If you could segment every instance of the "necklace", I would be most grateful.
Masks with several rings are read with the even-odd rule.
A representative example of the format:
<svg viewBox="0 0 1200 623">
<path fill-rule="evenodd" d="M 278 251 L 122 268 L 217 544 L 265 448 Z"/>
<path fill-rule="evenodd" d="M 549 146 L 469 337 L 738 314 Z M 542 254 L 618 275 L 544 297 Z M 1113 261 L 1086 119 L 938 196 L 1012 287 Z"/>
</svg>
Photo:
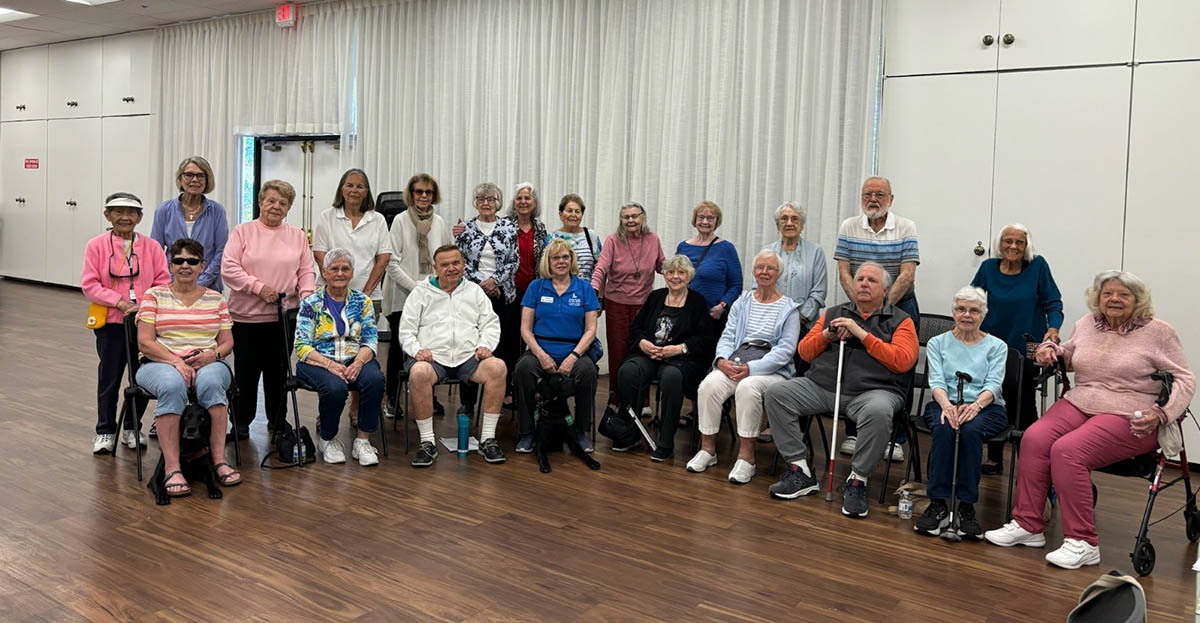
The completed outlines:
<svg viewBox="0 0 1200 623">
<path fill-rule="evenodd" d="M 189 208 L 181 201 L 181 207 L 186 221 L 194 221 L 203 210 L 205 205 L 201 202 L 194 210 Z"/>
<path fill-rule="evenodd" d="M 640 280 L 641 276 L 640 265 L 643 255 L 641 252 L 635 258 L 630 241 L 626 237 L 625 244 L 630 255 L 634 259 L 635 269 L 633 275 L 636 280 Z"/>
</svg>

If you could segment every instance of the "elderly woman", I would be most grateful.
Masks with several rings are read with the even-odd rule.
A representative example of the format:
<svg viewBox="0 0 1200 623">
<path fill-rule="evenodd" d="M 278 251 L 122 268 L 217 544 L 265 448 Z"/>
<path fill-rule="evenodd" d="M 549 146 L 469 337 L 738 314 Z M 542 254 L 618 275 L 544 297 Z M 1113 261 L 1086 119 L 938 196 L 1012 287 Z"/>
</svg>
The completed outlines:
<svg viewBox="0 0 1200 623">
<path fill-rule="evenodd" d="M 1047 562 L 1069 569 L 1100 563 L 1100 553 L 1094 520 L 1090 470 L 1153 451 L 1158 446 L 1157 433 L 1161 426 L 1172 426 L 1190 404 L 1195 390 L 1195 379 L 1187 364 L 1179 337 L 1168 322 L 1155 318 L 1148 286 L 1129 272 L 1111 270 L 1098 273 L 1086 297 L 1091 312 L 1076 322 L 1070 339 L 1061 345 L 1047 339 L 1035 352 L 1039 364 L 1049 365 L 1062 358 L 1068 370 L 1075 371 L 1075 385 L 1057 401 L 1024 433 L 1017 474 L 1017 489 L 1012 522 L 984 534 L 987 540 L 999 546 L 1045 546 L 1043 508 L 1049 486 L 1055 486 L 1061 507 L 1064 542 L 1060 548 L 1046 555 Z M 1160 387 L 1150 376 L 1161 369 L 1174 374 L 1174 392 L 1162 408 L 1155 403 Z"/>
<path fill-rule="evenodd" d="M 198 278 L 204 271 L 204 249 L 198 241 L 183 237 L 172 244 L 169 250 L 172 278 L 171 284 L 153 287 L 147 291 L 138 312 L 138 343 L 140 351 L 150 361 L 140 367 L 136 375 L 138 383 L 156 396 L 155 418 L 165 469 L 164 485 L 168 496 L 184 496 L 190 494 L 190 487 L 181 471 L 180 456 L 180 415 L 188 401 L 189 388 L 194 388 L 198 404 L 209 411 L 211 419 L 209 446 L 218 481 L 225 486 L 240 485 L 241 475 L 227 463 L 225 455 L 225 433 L 228 417 L 226 398 L 232 375 L 228 366 L 223 360 L 233 350 L 232 323 L 226 302 L 220 293 L 199 285 Z"/>
<path fill-rule="evenodd" d="M 584 432 L 591 427 L 597 378 L 597 369 L 594 355 L 597 318 L 600 305 L 590 284 L 576 276 L 579 267 L 570 242 L 556 237 L 547 244 L 539 268 L 540 277 L 531 283 L 522 301 L 521 336 L 528 348 L 513 373 L 514 393 L 518 413 L 519 439 L 515 451 L 529 454 L 533 449 L 534 415 L 536 386 L 541 377 L 556 372 L 573 377 L 575 383 L 575 422 L 580 433 L 578 440 L 585 451 L 592 452 L 592 444 Z"/>
<path fill-rule="evenodd" d="M 715 332 L 714 339 L 722 331 L 728 307 L 742 294 L 742 270 L 737 251 L 732 242 L 720 239 L 715 233 L 722 220 L 721 208 L 713 201 L 702 201 L 692 210 L 692 224 L 696 231 L 696 235 L 679 243 L 675 252 L 688 257 L 694 267 L 695 273 L 690 287 L 703 295 L 710 309 L 710 316 L 716 321 L 713 325 Z"/>
<path fill-rule="evenodd" d="M 602 249 L 602 244 L 598 235 L 593 235 L 588 228 L 581 225 L 586 209 L 583 199 L 577 194 L 570 193 L 563 196 L 560 201 L 558 210 L 561 228 L 554 232 L 553 236 L 564 238 L 571 242 L 579 265 L 579 277 L 590 282 L 595 264 Z"/>
<path fill-rule="evenodd" d="M 392 253 L 386 218 L 375 210 L 368 178 L 361 169 L 349 169 L 343 174 L 336 190 L 332 206 L 320 214 L 313 226 L 312 252 L 318 266 L 324 266 L 323 257 L 331 248 L 347 249 L 354 256 L 354 264 L 360 268 L 349 286 L 364 293 L 377 302 L 382 300 L 383 293 L 381 286 Z"/>
<path fill-rule="evenodd" d="M 224 287 L 220 277 L 223 252 L 229 233 L 225 208 L 219 203 L 204 196 L 212 191 L 215 186 L 213 171 L 207 160 L 199 156 L 191 156 L 183 160 L 177 168 L 175 178 L 180 195 L 176 198 L 166 200 L 156 208 L 150 236 L 166 249 L 181 238 L 189 238 L 200 242 L 205 250 L 205 269 L 198 279 L 199 285 L 220 292 Z"/>
<path fill-rule="evenodd" d="M 949 525 L 951 512 L 948 506 L 954 474 L 955 431 L 959 431 L 957 492 L 960 535 L 975 540 L 981 539 L 982 529 L 974 511 L 981 471 L 983 441 L 1003 430 L 1008 422 L 1001 390 L 1007 358 L 1007 346 L 1002 340 L 981 330 L 981 324 L 988 314 L 987 293 L 978 288 L 967 286 L 955 293 L 951 309 L 954 320 L 954 329 L 929 339 L 926 354 L 933 399 L 925 406 L 924 417 L 933 437 L 929 456 L 927 490 L 931 503 L 914 525 L 914 531 L 936 537 Z M 962 403 L 957 402 L 958 372 L 967 373 L 971 378 L 962 385 Z"/>
<path fill-rule="evenodd" d="M 652 380 L 658 379 L 662 405 L 658 445 L 651 456 L 652 460 L 662 462 L 672 458 L 676 427 L 684 396 L 695 391 L 711 360 L 710 354 L 715 340 L 712 330 L 711 308 L 703 295 L 688 287 L 696 272 L 687 256 L 678 253 L 664 262 L 662 270 L 668 287 L 652 291 L 635 317 L 629 333 L 630 351 L 618 371 L 617 384 L 628 389 L 621 410 L 640 403 Z"/>
<path fill-rule="evenodd" d="M 99 364 L 97 374 L 97 421 L 92 449 L 93 454 L 108 454 L 114 449 L 116 441 L 116 413 L 122 377 L 128 362 L 124 316 L 136 311 L 147 289 L 169 283 L 170 279 L 163 249 L 154 240 L 138 235 L 134 231 L 143 214 L 142 203 L 131 193 L 118 192 L 107 196 L 103 212 L 105 218 L 111 225 L 111 229 L 89 240 L 85 248 L 81 277 L 82 291 L 92 304 L 102 308 L 88 325 L 94 332 Z M 139 443 L 146 443 L 136 431 L 136 422 L 127 418 L 120 440 L 132 449 Z M 140 400 L 136 405 L 139 416 L 145 409 L 146 403 Z"/>
<path fill-rule="evenodd" d="M 632 201 L 622 206 L 617 231 L 607 237 L 591 278 L 591 285 L 607 313 L 605 322 L 608 344 L 609 379 L 615 379 L 628 347 L 629 329 L 638 310 L 644 303 L 652 288 L 655 273 L 661 273 L 665 256 L 658 236 L 650 231 L 644 206 Z M 619 387 L 614 387 L 609 390 L 608 409 L 615 409 L 621 402 Z"/>
<path fill-rule="evenodd" d="M 387 357 L 386 388 L 389 410 L 396 396 L 404 358 L 397 331 L 405 301 L 420 281 L 427 280 L 434 275 L 433 251 L 450 242 L 449 230 L 443 218 L 435 212 L 434 206 L 440 203 L 440 192 L 436 180 L 427 173 L 418 173 L 409 180 L 405 190 L 404 199 L 408 208 L 406 212 L 393 220 L 390 235 L 392 253 L 387 268 L 387 282 L 384 309 L 391 332 Z M 435 400 L 435 413 L 441 407 Z"/>
<path fill-rule="evenodd" d="M 777 288 L 781 261 L 774 251 L 765 248 L 753 258 L 753 272 L 756 288 L 743 294 L 731 307 L 728 321 L 717 345 L 714 369 L 701 382 L 698 392 L 698 424 L 702 437 L 701 448 L 687 464 L 687 472 L 699 473 L 717 464 L 715 443 L 720 424 L 723 404 L 730 396 L 734 396 L 740 445 L 737 459 L 727 478 L 734 484 L 747 484 L 755 474 L 754 447 L 762 418 L 762 395 L 769 386 L 794 376 L 793 357 L 798 343 L 800 322 L 797 304 Z"/>
<path fill-rule="evenodd" d="M 245 415 L 238 420 L 238 438 L 247 438 L 258 400 L 257 389 L 261 376 L 264 391 L 263 401 L 269 427 L 273 428 L 285 415 L 284 392 L 285 364 L 292 351 L 295 321 L 285 316 L 287 327 L 281 326 L 277 307 L 281 299 L 284 310 L 297 310 L 301 299 L 314 292 L 315 286 L 312 256 L 305 231 L 285 223 L 285 219 L 295 197 L 292 185 L 280 180 L 269 180 L 263 184 L 258 196 L 260 213 L 255 220 L 236 226 L 231 233 L 222 261 L 222 277 L 230 290 L 229 309 L 233 322 L 236 362 L 235 379 L 240 389 L 237 413 Z"/>
<path fill-rule="evenodd" d="M 799 304 L 803 334 L 816 321 L 825 305 L 827 283 L 826 260 L 822 249 L 819 245 L 804 240 L 802 236 L 806 223 L 806 211 L 797 202 L 785 202 L 774 211 L 774 221 L 781 238 L 765 247 L 775 252 L 780 258 L 781 268 L 778 286 L 783 294 Z"/>
<path fill-rule="evenodd" d="M 375 358 L 378 339 L 372 301 L 364 293 L 349 286 L 354 280 L 354 254 L 347 249 L 333 248 L 322 256 L 322 271 L 325 285 L 301 301 L 296 327 L 295 350 L 298 360 L 296 376 L 315 385 L 319 394 L 319 449 L 326 463 L 345 463 L 344 447 L 337 436 L 339 421 L 350 390 L 361 392 L 362 399 L 357 406 L 357 436 L 352 445 L 352 456 L 364 467 L 378 464 L 377 450 L 370 444 L 369 435 L 378 429 L 384 385 L 383 374 Z"/>
<path fill-rule="evenodd" d="M 988 295 L 988 305 L 994 312 L 986 318 L 981 328 L 990 334 L 998 336 L 1020 352 L 1026 353 L 1026 333 L 1047 341 L 1059 342 L 1059 332 L 1064 320 L 1061 296 L 1045 259 L 1036 253 L 1028 228 L 1018 222 L 1004 227 L 997 236 L 993 249 L 995 256 L 982 262 L 971 284 L 985 290 Z M 1018 382 L 1024 377 L 1025 387 L 1032 388 L 1037 372 L 1031 359 L 1024 359 L 1023 369 L 1008 371 L 1002 390 L 1009 409 L 1017 409 L 1017 425 L 1023 430 L 1037 420 L 1034 391 L 1025 391 L 1019 402 L 1017 394 Z M 1004 447 L 1001 442 L 988 445 L 988 459 L 983 466 L 983 474 L 1000 474 Z"/>
<path fill-rule="evenodd" d="M 546 244 L 548 235 L 545 225 L 539 218 L 541 212 L 537 191 L 531 183 L 525 182 L 517 185 L 514 191 L 513 201 L 506 215 L 517 227 L 518 264 L 515 276 L 516 297 L 513 306 L 515 313 L 514 320 L 519 322 L 521 300 L 530 283 L 537 277 L 537 269 Z"/>
</svg>

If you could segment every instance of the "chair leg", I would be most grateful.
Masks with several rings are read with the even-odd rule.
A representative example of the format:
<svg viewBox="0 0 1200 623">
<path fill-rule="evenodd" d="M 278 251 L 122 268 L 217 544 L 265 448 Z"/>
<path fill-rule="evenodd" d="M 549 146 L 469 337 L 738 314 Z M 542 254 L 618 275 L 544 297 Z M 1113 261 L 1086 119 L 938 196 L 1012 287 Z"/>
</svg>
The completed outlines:
<svg viewBox="0 0 1200 623">
<path fill-rule="evenodd" d="M 130 401 L 132 414 L 129 415 L 135 420 L 134 436 L 133 434 L 137 467 L 137 479 L 139 483 L 143 480 L 143 471 L 142 456 L 143 458 L 142 445 L 140 442 L 141 422 L 136 412 L 137 411 L 135 401 Z M 118 443 L 115 445 L 120 445 L 118 436 Z"/>
<path fill-rule="evenodd" d="M 380 438 L 383 456 L 388 458 L 388 445 L 386 433 L 386 428 L 382 424 L 383 415 L 381 412 L 380 416 L 380 420 L 378 424 L 378 431 Z"/>
<path fill-rule="evenodd" d="M 120 434 L 126 415 L 126 410 L 130 403 L 131 402 L 127 396 L 123 398 L 118 411 L 118 415 L 116 423 L 116 441 L 111 452 L 111 456 L 115 459 L 117 454 L 117 450 L 121 444 L 119 443 Z"/>
<path fill-rule="evenodd" d="M 888 484 L 890 478 L 891 458 L 891 453 L 896 443 L 899 427 L 894 426 L 890 437 L 889 443 L 885 448 L 885 454 L 884 458 L 885 466 L 885 471 L 884 478 L 881 484 L 878 501 L 882 504 L 886 499 Z"/>
<path fill-rule="evenodd" d="M 825 463 L 828 463 L 831 458 L 829 440 L 823 424 L 823 420 L 820 415 L 810 416 L 810 421 L 809 425 L 811 426 L 812 420 L 816 420 L 816 421 L 822 442 L 822 450 L 825 455 Z"/>
<path fill-rule="evenodd" d="M 919 483 L 923 483 L 923 474 L 921 466 L 921 454 L 918 439 L 918 432 L 915 427 L 910 422 L 908 427 L 910 443 L 910 454 L 908 466 L 913 467 L 913 480 Z"/>
<path fill-rule="evenodd" d="M 1006 510 L 1006 523 L 1012 520 L 1012 514 L 1013 496 L 1015 481 L 1015 473 L 1017 468 L 1019 453 L 1019 441 L 1016 439 L 1012 439 L 1012 457 L 1010 463 Z"/>
<path fill-rule="evenodd" d="M 238 431 L 235 405 L 237 404 L 237 397 L 236 389 L 227 393 L 227 411 L 230 427 L 233 432 L 233 440 L 235 459 L 235 466 L 241 467 L 240 446 L 240 441 L 236 431 Z"/>
</svg>

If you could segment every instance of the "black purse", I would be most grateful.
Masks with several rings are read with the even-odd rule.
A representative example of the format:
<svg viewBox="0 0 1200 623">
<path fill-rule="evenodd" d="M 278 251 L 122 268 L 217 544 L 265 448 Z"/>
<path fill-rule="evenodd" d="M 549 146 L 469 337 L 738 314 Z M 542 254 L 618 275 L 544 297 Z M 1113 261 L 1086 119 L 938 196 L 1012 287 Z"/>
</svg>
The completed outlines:
<svg viewBox="0 0 1200 623">
<path fill-rule="evenodd" d="M 298 432 L 286 419 L 281 419 L 273 435 L 272 442 L 274 453 L 282 465 L 278 466 L 268 465 L 268 461 L 272 453 L 270 451 L 263 459 L 259 467 L 274 469 L 292 467 L 297 464 L 295 453 L 299 443 L 303 445 L 303 463 L 311 463 L 316 461 L 316 447 L 309 431 L 306 426 L 301 426 Z"/>
<path fill-rule="evenodd" d="M 606 409 L 598 425 L 598 432 L 612 440 L 614 447 L 629 447 L 640 441 L 642 437 L 640 432 L 628 413 L 628 409 Z"/>
<path fill-rule="evenodd" d="M 772 349 L 772 345 L 767 340 L 749 340 L 741 345 L 731 353 L 727 359 L 732 362 L 737 364 L 744 365 L 762 358 Z"/>
</svg>

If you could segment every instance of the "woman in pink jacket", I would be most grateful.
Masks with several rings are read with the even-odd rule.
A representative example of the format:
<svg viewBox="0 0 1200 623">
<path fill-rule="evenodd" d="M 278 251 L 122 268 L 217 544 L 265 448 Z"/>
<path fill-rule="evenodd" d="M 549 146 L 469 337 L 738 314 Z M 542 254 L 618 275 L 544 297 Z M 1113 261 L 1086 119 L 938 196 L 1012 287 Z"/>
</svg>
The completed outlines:
<svg viewBox="0 0 1200 623">
<path fill-rule="evenodd" d="M 170 278 L 162 246 L 149 237 L 136 234 L 134 230 L 142 219 L 143 209 L 140 200 L 134 194 L 119 192 L 106 197 L 104 216 L 112 225 L 110 230 L 90 240 L 85 247 L 81 279 L 83 293 L 92 302 L 107 308 L 103 326 L 93 327 L 99 359 L 97 397 L 97 422 L 92 450 L 94 454 L 108 454 L 114 449 L 116 438 L 116 413 L 119 389 L 127 361 L 127 338 L 123 322 L 125 316 L 136 311 L 145 291 L 152 287 L 169 284 Z M 138 442 L 145 444 L 145 437 L 136 432 L 135 421 L 127 421 L 120 441 L 133 449 Z M 147 404 L 140 400 L 136 407 L 139 419 Z"/>
<path fill-rule="evenodd" d="M 224 251 L 221 273 L 222 279 L 231 290 L 228 305 L 233 324 L 235 379 L 239 389 L 237 438 L 247 439 L 256 410 L 258 381 L 262 379 L 267 420 L 273 428 L 285 415 L 284 365 L 292 350 L 295 330 L 295 313 L 301 299 L 316 291 L 312 255 L 305 231 L 283 222 L 296 195 L 290 183 L 279 180 L 269 180 L 263 184 L 259 194 L 259 218 L 239 225 L 231 233 Z M 281 299 L 288 312 L 286 333 L 278 318 L 277 303 Z"/>
</svg>

